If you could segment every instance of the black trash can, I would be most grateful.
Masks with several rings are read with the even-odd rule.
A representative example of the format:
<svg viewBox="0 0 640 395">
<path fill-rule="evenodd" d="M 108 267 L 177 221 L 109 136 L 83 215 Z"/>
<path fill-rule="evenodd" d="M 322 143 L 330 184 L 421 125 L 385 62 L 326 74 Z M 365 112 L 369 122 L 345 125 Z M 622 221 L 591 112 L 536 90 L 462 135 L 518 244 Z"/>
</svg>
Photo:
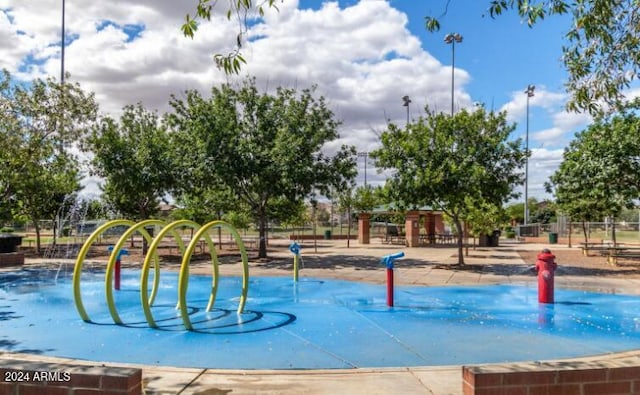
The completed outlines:
<svg viewBox="0 0 640 395">
<path fill-rule="evenodd" d="M 18 236 L 13 234 L 7 233 L 0 233 L 0 253 L 11 253 L 17 251 L 17 247 L 21 245 L 22 240 L 22 236 Z"/>
<path fill-rule="evenodd" d="M 558 233 L 554 232 L 550 232 L 549 235 L 549 243 L 552 244 L 557 244 L 558 240 Z"/>
<path fill-rule="evenodd" d="M 499 247 L 499 240 L 501 235 L 501 231 L 499 230 L 494 230 L 492 234 L 492 238 L 491 246 L 494 247 Z"/>
<path fill-rule="evenodd" d="M 326 240 L 330 240 L 332 235 L 331 230 L 325 230 L 324 233 L 324 239 Z"/>
</svg>

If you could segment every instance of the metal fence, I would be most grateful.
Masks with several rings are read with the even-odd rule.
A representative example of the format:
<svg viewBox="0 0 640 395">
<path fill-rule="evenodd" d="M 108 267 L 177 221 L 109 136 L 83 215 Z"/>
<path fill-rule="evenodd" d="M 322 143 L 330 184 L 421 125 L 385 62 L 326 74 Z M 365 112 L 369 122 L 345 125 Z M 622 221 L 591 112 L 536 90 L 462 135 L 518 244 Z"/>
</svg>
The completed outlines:
<svg viewBox="0 0 640 395">
<path fill-rule="evenodd" d="M 613 222 L 608 221 L 602 222 L 570 222 L 564 217 L 559 217 L 557 222 L 546 224 L 537 224 L 519 225 L 516 229 L 516 234 L 520 237 L 546 237 L 551 233 L 555 233 L 560 238 L 568 238 L 570 234 L 575 240 L 586 238 L 590 240 L 611 240 L 615 229 L 616 240 L 621 241 L 640 242 L 640 222 L 625 222 L 627 221 Z"/>
</svg>

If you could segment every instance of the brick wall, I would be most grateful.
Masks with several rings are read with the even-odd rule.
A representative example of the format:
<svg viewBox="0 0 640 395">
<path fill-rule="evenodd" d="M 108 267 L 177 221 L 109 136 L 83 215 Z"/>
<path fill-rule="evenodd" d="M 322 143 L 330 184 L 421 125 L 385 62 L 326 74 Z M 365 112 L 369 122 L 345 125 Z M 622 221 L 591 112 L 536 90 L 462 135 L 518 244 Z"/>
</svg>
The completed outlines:
<svg viewBox="0 0 640 395">
<path fill-rule="evenodd" d="M 12 359 L 0 359 L 0 395 L 29 395 L 33 394 L 66 395 L 137 395 L 142 394 L 142 370 L 134 368 L 62 364 Z"/>
<path fill-rule="evenodd" d="M 11 253 L 0 253 L 0 267 L 15 266 L 24 265 L 24 253 L 20 252 L 13 252 Z"/>
<path fill-rule="evenodd" d="M 555 362 L 532 364 L 518 364 L 490 365 L 470 367 L 463 367 L 463 395 L 613 395 L 640 394 L 640 366 L 636 361 L 625 364 L 618 361 L 610 366 L 605 362 Z"/>
</svg>

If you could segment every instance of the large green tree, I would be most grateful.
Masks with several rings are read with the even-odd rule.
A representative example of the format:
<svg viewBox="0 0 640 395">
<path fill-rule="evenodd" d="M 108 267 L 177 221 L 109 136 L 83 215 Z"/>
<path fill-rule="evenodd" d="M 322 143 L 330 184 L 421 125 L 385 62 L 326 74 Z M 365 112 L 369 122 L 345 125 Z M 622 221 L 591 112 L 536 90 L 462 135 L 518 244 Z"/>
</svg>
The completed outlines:
<svg viewBox="0 0 640 395">
<path fill-rule="evenodd" d="M 487 14 L 494 18 L 508 11 L 517 12 L 530 27 L 549 16 L 571 14 L 571 25 L 567 27 L 566 44 L 563 48 L 563 61 L 569 74 L 566 86 L 572 97 L 568 104 L 568 108 L 575 111 L 588 111 L 593 114 L 617 108 L 623 100 L 623 91 L 635 79 L 640 69 L 640 59 L 637 55 L 640 51 L 640 0 L 488 0 Z M 277 8 L 278 3 L 285 1 L 267 0 L 263 1 L 245 0 L 230 0 L 226 11 L 227 19 L 240 22 L 234 48 L 226 54 L 215 54 L 216 64 L 228 73 L 239 72 L 244 61 L 241 52 L 249 21 L 254 16 L 261 16 L 266 8 Z M 187 15 L 182 30 L 186 36 L 193 37 L 198 27 L 198 20 L 207 21 L 211 19 L 212 11 L 218 2 L 211 0 L 198 0 L 193 16 Z M 426 28 L 431 31 L 439 30 L 442 13 L 425 16 Z M 453 0 L 447 0 L 442 11 L 446 14 L 447 6 Z"/>
<path fill-rule="evenodd" d="M 627 111 L 620 114 L 598 120 L 582 132 L 578 133 L 574 139 L 565 150 L 562 163 L 546 185 L 547 190 L 554 193 L 559 208 L 575 222 L 586 222 L 600 220 L 604 217 L 617 217 L 624 208 L 632 208 L 635 200 L 640 197 L 640 120 L 633 111 Z M 583 226 L 585 241 L 588 236 Z"/>
<path fill-rule="evenodd" d="M 174 99 L 170 102 L 175 112 L 168 117 L 175 132 L 175 146 L 182 146 L 183 152 L 191 157 L 190 162 L 195 165 L 180 169 L 193 180 L 215 178 L 226 188 L 232 190 L 236 197 L 249 206 L 257 222 L 260 236 L 259 257 L 267 257 L 266 242 L 267 222 L 272 216 L 269 210 L 277 199 L 295 203 L 318 192 L 326 195 L 331 187 L 340 188 L 355 177 L 355 148 L 343 146 L 330 155 L 325 152 L 325 145 L 339 138 L 337 122 L 322 97 L 315 99 L 312 88 L 299 93 L 292 89 L 279 88 L 274 94 L 260 93 L 256 87 L 254 79 L 247 79 L 238 89 L 228 85 L 213 88 L 210 97 L 206 98 L 196 91 L 185 92 L 185 99 Z M 190 142 L 186 148 L 183 142 Z"/>
<path fill-rule="evenodd" d="M 156 113 L 145 109 L 142 104 L 134 106 L 130 105 L 124 108 L 119 123 L 110 117 L 104 117 L 94 129 L 91 135 L 86 141 L 86 148 L 95 154 L 92 162 L 94 174 L 102 177 L 105 181 L 103 188 L 103 199 L 123 216 L 135 220 L 149 219 L 158 212 L 160 201 L 175 188 L 176 181 L 168 132 Z"/>
<path fill-rule="evenodd" d="M 4 216 L 27 218 L 34 223 L 36 231 L 36 250 L 40 252 L 41 220 L 54 220 L 57 212 L 66 196 L 79 190 L 80 169 L 78 158 L 72 153 L 77 143 L 88 131 L 95 121 L 97 109 L 93 95 L 85 93 L 78 84 L 65 83 L 61 84 L 50 78 L 46 80 L 37 79 L 28 83 L 16 82 L 6 70 L 0 74 L 0 201 L 0 210 L 4 211 Z"/>
<path fill-rule="evenodd" d="M 426 116 L 402 129 L 392 123 L 382 135 L 382 147 L 371 154 L 379 168 L 393 170 L 394 174 L 387 181 L 387 189 L 397 203 L 407 208 L 429 206 L 442 211 L 451 218 L 458 234 L 458 264 L 463 266 L 463 222 L 471 220 L 476 208 L 485 205 L 500 207 L 508 200 L 517 196 L 512 189 L 523 181 L 522 169 L 527 153 L 522 149 L 520 140 L 510 140 L 510 135 L 516 126 L 507 124 L 506 113 L 487 112 L 483 107 L 473 112 L 463 110 L 452 116 L 428 111 Z"/>
</svg>

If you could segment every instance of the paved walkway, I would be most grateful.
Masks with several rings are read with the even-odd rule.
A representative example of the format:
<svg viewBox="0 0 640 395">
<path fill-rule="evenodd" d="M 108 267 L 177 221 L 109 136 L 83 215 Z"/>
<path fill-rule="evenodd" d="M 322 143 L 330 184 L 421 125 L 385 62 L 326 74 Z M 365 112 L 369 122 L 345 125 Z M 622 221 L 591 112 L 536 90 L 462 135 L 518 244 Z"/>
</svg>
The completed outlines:
<svg viewBox="0 0 640 395">
<path fill-rule="evenodd" d="M 443 395 L 462 393 L 461 366 L 439 367 L 405 367 L 377 369 L 266 371 L 261 370 L 241 371 L 142 366 L 146 394 L 198 394 L 202 395 L 227 394 L 431 394 Z M 539 250 L 545 246 L 532 244 L 507 244 L 497 248 L 471 249 L 464 262 L 483 265 L 475 270 L 452 270 L 446 266 L 457 263 L 456 249 L 449 247 L 411 249 L 379 244 L 360 246 L 354 241 L 351 248 L 346 248 L 346 241 L 321 241 L 316 252 L 310 241 L 302 249 L 303 265 L 300 277 L 326 277 L 377 283 L 385 283 L 385 268 L 379 263 L 382 256 L 399 251 L 405 251 L 405 258 L 396 262 L 395 277 L 397 283 L 434 286 L 468 284 L 525 283 L 535 281 L 535 277 L 527 271 L 534 262 L 523 262 L 516 249 Z M 605 277 L 561 275 L 556 278 L 559 287 L 640 294 L 640 275 Z M 250 276 L 275 275 L 291 276 L 292 255 L 284 248 L 279 248 L 268 261 L 251 263 Z M 640 351 L 584 359 L 615 363 L 616 358 L 640 358 Z M 222 264 L 221 275 L 240 275 L 240 264 Z M 192 268 L 192 273 L 207 272 L 209 268 L 205 263 Z M 55 360 L 56 359 L 31 356 L 35 359 Z"/>
</svg>

